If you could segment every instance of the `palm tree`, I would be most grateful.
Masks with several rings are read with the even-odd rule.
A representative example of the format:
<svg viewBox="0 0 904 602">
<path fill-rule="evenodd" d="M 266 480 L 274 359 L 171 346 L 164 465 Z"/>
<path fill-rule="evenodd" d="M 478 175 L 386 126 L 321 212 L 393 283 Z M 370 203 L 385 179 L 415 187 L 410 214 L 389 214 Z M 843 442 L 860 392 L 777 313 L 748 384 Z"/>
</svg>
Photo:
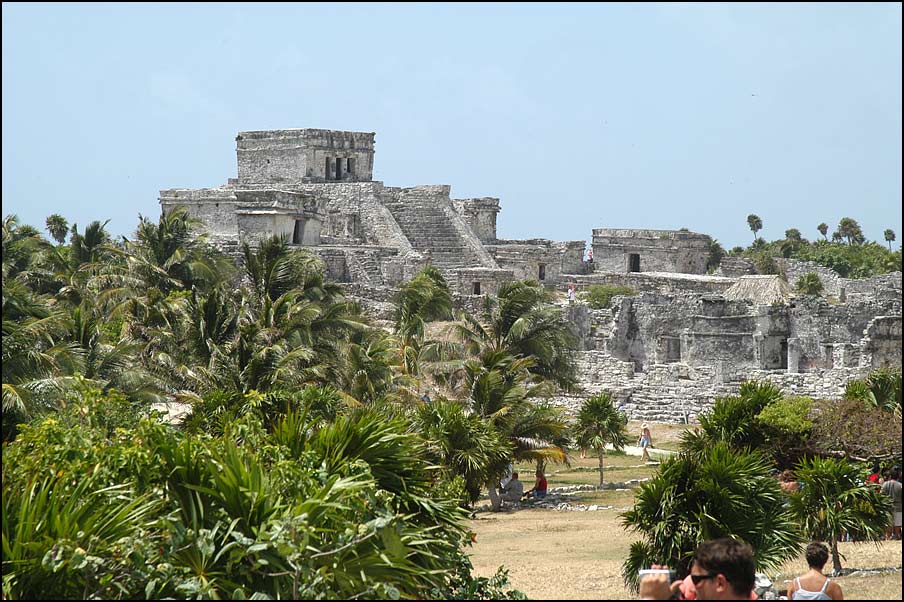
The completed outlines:
<svg viewBox="0 0 904 602">
<path fill-rule="evenodd" d="M 842 238 L 846 238 L 849 245 L 858 244 L 863 242 L 864 238 L 860 227 L 856 220 L 848 217 L 843 217 L 839 223 L 838 232 Z"/>
<path fill-rule="evenodd" d="M 85 231 L 84 235 L 79 234 L 77 224 L 73 224 L 70 238 L 71 254 L 74 267 L 77 267 L 85 263 L 94 263 L 100 258 L 102 249 L 106 244 L 110 242 L 110 237 L 105 228 L 106 224 L 111 220 L 107 220 L 102 223 L 96 220 L 91 222 Z"/>
<path fill-rule="evenodd" d="M 823 290 L 823 286 L 818 274 L 814 272 L 809 272 L 800 276 L 796 284 L 796 288 L 800 293 L 808 295 L 818 295 Z"/>
<path fill-rule="evenodd" d="M 769 473 L 771 462 L 764 454 L 732 450 L 726 443 L 720 442 L 705 448 L 699 455 L 684 452 L 663 461 L 658 474 L 640 487 L 633 509 L 622 514 L 623 523 L 630 529 L 641 533 L 643 539 L 632 544 L 629 556 L 623 566 L 623 576 L 627 584 L 636 588 L 638 570 L 656 563 L 676 568 L 680 578 L 688 574 L 694 550 L 702 541 L 722 537 L 732 537 L 750 544 L 755 551 L 755 562 L 758 571 L 774 571 L 787 560 L 796 557 L 800 549 L 800 534 L 791 514 L 783 506 L 785 500 L 778 483 Z"/>
<path fill-rule="evenodd" d="M 754 234 L 754 240 L 755 242 L 757 237 L 756 235 L 758 231 L 762 229 L 763 223 L 760 217 L 754 214 L 747 215 L 747 222 L 749 227 Z"/>
<path fill-rule="evenodd" d="M 894 231 L 890 229 L 886 229 L 884 232 L 884 239 L 888 242 L 889 250 L 891 250 L 891 242 L 896 241 L 896 236 Z"/>
<path fill-rule="evenodd" d="M 604 482 L 604 456 L 606 444 L 612 444 L 615 450 L 621 451 L 628 442 L 628 434 L 626 428 L 626 417 L 615 408 L 610 394 L 604 392 L 591 397 L 584 402 L 578 414 L 577 421 L 573 428 L 573 436 L 577 445 L 583 448 L 594 448 L 597 452 L 599 460 L 600 488 Z"/>
<path fill-rule="evenodd" d="M 450 477 L 460 476 L 463 480 L 468 504 L 475 504 L 482 488 L 487 482 L 495 482 L 503 475 L 510 460 L 513 450 L 511 443 L 502 437 L 496 429 L 479 415 L 468 412 L 464 405 L 455 401 L 437 400 L 418 408 L 415 421 L 436 460 L 434 464 L 444 467 Z"/>
<path fill-rule="evenodd" d="M 839 574 L 841 570 L 841 555 L 838 550 L 838 542 L 846 532 L 858 540 L 878 541 L 884 537 L 891 505 L 890 499 L 871 485 L 865 483 L 856 468 L 843 459 L 817 457 L 809 460 L 804 459 L 796 469 L 797 478 L 805 485 L 800 491 L 791 495 L 791 509 L 806 536 L 814 540 L 825 541 L 831 546 L 834 574 Z"/>
<path fill-rule="evenodd" d="M 564 462 L 568 459 L 563 446 L 567 424 L 560 409 L 535 403 L 530 399 L 548 395 L 550 391 L 549 383 L 539 381 L 530 371 L 533 358 L 516 358 L 503 351 L 486 351 L 479 358 L 466 362 L 464 384 L 469 394 L 468 404 L 470 411 L 487 421 L 513 448 L 512 455 L 516 461 L 545 462 Z M 493 508 L 497 510 L 499 502 L 495 487 L 495 481 L 491 480 L 487 485 Z"/>
<path fill-rule="evenodd" d="M 396 331 L 407 343 L 416 338 L 423 339 L 427 322 L 435 320 L 444 320 L 452 317 L 452 297 L 449 287 L 439 270 L 432 266 L 427 266 L 401 287 L 395 298 L 396 310 L 395 318 L 396 324 Z"/>
<path fill-rule="evenodd" d="M 817 227 L 818 231 L 823 235 L 825 240 L 828 241 L 827 235 L 828 229 L 828 225 L 825 223 L 820 223 Z"/>
<path fill-rule="evenodd" d="M 67 220 L 59 214 L 52 214 L 46 218 L 45 225 L 52 238 L 57 241 L 58 244 L 63 244 L 69 231 L 69 228 Z"/>
<path fill-rule="evenodd" d="M 501 351 L 519 358 L 534 358 L 529 370 L 567 390 L 573 387 L 576 381 L 574 360 L 570 352 L 575 348 L 576 342 L 572 323 L 567 320 L 560 309 L 547 304 L 550 293 L 535 281 L 516 281 L 500 285 L 495 299 L 488 297 L 487 304 L 488 321 L 484 324 L 471 314 L 462 315 L 463 323 L 456 325 L 459 334 L 465 342 L 466 350 L 477 357 L 485 351 Z"/>
</svg>

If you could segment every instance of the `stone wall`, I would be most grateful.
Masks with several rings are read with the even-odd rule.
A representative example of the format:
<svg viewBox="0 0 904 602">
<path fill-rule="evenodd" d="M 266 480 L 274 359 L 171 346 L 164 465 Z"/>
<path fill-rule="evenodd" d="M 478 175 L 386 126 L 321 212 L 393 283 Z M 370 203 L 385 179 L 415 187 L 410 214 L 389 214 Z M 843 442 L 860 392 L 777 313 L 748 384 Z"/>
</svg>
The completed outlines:
<svg viewBox="0 0 904 602">
<path fill-rule="evenodd" d="M 591 274 L 571 274 L 563 275 L 563 282 L 575 283 L 577 290 L 583 290 L 594 284 L 604 284 L 618 286 L 627 286 L 638 292 L 647 292 L 663 294 L 677 294 L 694 293 L 698 294 L 717 293 L 722 293 L 736 283 L 736 279 L 713 276 L 666 273 L 629 273 L 619 274 L 595 272 Z"/>
<path fill-rule="evenodd" d="M 515 279 L 529 279 L 552 285 L 564 282 L 563 275 L 580 268 L 583 252 L 584 241 L 555 242 L 543 239 L 521 240 L 498 240 L 494 245 L 486 245 L 486 248 L 501 268 L 510 269 L 514 274 Z"/>
<path fill-rule="evenodd" d="M 878 316 L 869 322 L 860 345 L 860 366 L 872 369 L 881 368 L 901 368 L 902 362 L 902 317 L 898 316 Z"/>
<path fill-rule="evenodd" d="M 740 383 L 744 380 L 762 380 L 773 382 L 787 395 L 806 396 L 818 399 L 841 399 L 848 381 L 865 377 L 869 370 L 860 367 L 820 370 L 804 373 L 791 373 L 774 370 L 749 370 L 733 380 L 725 381 L 717 369 L 708 366 L 694 367 L 683 364 L 652 364 L 646 373 L 635 373 L 632 362 L 621 362 L 604 351 L 575 352 L 579 377 L 585 388 L 582 394 L 553 397 L 551 401 L 575 414 L 586 398 L 604 391 L 609 392 L 630 418 L 672 423 L 695 422 L 700 414 L 711 409 L 716 398 L 737 394 Z"/>
<path fill-rule="evenodd" d="M 381 196 L 382 203 L 392 215 L 407 239 L 416 250 L 429 255 L 434 265 L 445 272 L 460 268 L 480 267 L 489 268 L 499 267 L 458 213 L 453 209 L 449 195 L 451 187 L 443 185 L 406 188 L 385 187 Z"/>
<path fill-rule="evenodd" d="M 734 278 L 746 275 L 757 275 L 756 269 L 752 262 L 742 257 L 726 257 L 722 257 L 719 267 L 713 275 Z"/>
<path fill-rule="evenodd" d="M 498 197 L 483 197 L 481 198 L 459 199 L 452 199 L 453 207 L 463 219 L 482 243 L 493 243 L 496 239 L 496 219 L 500 210 Z"/>
<path fill-rule="evenodd" d="M 672 272 L 696 274 L 705 274 L 711 240 L 710 236 L 684 231 L 621 229 L 593 229 L 594 270 L 611 273 L 640 272 Z M 632 266 L 631 257 L 637 257 L 638 264 Z"/>
<path fill-rule="evenodd" d="M 198 230 L 209 235 L 213 243 L 217 238 L 227 238 L 237 240 L 238 230 L 236 215 L 238 204 L 234 189 L 229 187 L 190 189 L 168 189 L 159 191 L 159 202 L 163 211 L 168 212 L 180 205 L 186 208 L 189 216 L 199 221 Z"/>
<path fill-rule="evenodd" d="M 238 173 L 238 180 L 242 186 L 250 186 L 280 184 L 294 184 L 306 181 L 368 181 L 372 179 L 374 147 L 374 133 L 312 129 L 242 131 L 236 137 Z"/>
</svg>

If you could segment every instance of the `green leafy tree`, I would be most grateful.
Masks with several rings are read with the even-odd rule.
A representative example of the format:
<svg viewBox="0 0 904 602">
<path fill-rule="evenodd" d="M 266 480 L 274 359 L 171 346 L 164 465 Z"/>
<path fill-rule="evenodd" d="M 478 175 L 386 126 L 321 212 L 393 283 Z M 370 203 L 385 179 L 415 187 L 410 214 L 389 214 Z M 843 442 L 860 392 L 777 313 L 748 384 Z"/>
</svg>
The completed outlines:
<svg viewBox="0 0 904 602">
<path fill-rule="evenodd" d="M 818 231 L 822 234 L 825 240 L 828 241 L 827 233 L 828 231 L 828 225 L 825 223 L 820 223 L 817 227 Z"/>
<path fill-rule="evenodd" d="M 884 238 L 888 244 L 889 250 L 891 250 L 891 242 L 896 241 L 896 236 L 894 231 L 890 229 L 886 229 L 884 232 Z"/>
<path fill-rule="evenodd" d="M 667 565 L 676 569 L 680 578 L 688 574 L 694 551 L 700 542 L 721 537 L 733 537 L 751 545 L 754 549 L 757 571 L 776 571 L 786 560 L 796 557 L 800 549 L 800 535 L 791 515 L 783 505 L 785 500 L 778 483 L 769 473 L 771 462 L 761 453 L 732 450 L 724 441 L 708 446 L 698 454 L 684 452 L 663 461 L 657 475 L 641 486 L 636 496 L 634 507 L 621 515 L 625 526 L 641 535 L 641 540 L 633 543 L 622 571 L 626 584 L 636 589 L 638 570 L 654 563 Z"/>
<path fill-rule="evenodd" d="M 58 244 L 63 244 L 69 231 L 69 226 L 67 220 L 59 214 L 52 214 L 46 218 L 45 222 L 46 228 L 53 239 L 57 241 Z"/>
<path fill-rule="evenodd" d="M 606 444 L 612 444 L 615 450 L 621 451 L 628 442 L 628 434 L 626 428 L 626 417 L 615 408 L 611 396 L 605 392 L 591 397 L 584 401 L 578 414 L 576 423 L 573 427 L 572 435 L 577 445 L 583 448 L 593 448 L 597 453 L 599 460 L 599 486 L 604 484 L 604 459 Z"/>
<path fill-rule="evenodd" d="M 747 223 L 754 235 L 754 242 L 757 237 L 757 232 L 761 230 L 763 226 L 763 223 L 760 217 L 754 214 L 747 215 Z"/>
<path fill-rule="evenodd" d="M 796 286 L 798 292 L 808 295 L 817 295 L 821 293 L 823 289 L 823 286 L 818 274 L 814 272 L 809 272 L 799 276 Z"/>
<path fill-rule="evenodd" d="M 838 542 L 846 533 L 858 540 L 878 541 L 884 537 L 891 505 L 890 500 L 870 484 L 865 483 L 858 469 L 845 460 L 815 457 L 803 460 L 796 470 L 797 477 L 804 485 L 800 491 L 791 495 L 791 510 L 808 538 L 829 543 L 832 555 L 833 567 L 836 574 L 840 574 L 842 557 L 838 549 Z"/>
</svg>

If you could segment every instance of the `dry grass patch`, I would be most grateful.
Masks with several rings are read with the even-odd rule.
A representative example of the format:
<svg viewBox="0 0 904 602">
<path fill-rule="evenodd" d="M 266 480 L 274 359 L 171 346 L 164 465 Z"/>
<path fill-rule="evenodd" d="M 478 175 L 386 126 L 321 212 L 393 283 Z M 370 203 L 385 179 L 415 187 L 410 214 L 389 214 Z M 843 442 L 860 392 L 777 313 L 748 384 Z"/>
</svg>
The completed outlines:
<svg viewBox="0 0 904 602">
<path fill-rule="evenodd" d="M 591 512 L 566 512 L 534 508 L 493 514 L 482 513 L 468 524 L 477 535 L 477 541 L 469 551 L 476 575 L 490 577 L 501 564 L 509 569 L 511 586 L 536 599 L 637 599 L 624 587 L 621 576 L 621 565 L 627 557 L 631 543 L 640 537 L 622 528 L 619 510 L 602 510 Z M 898 572 L 872 575 L 855 575 L 838 579 L 847 599 L 902 599 L 902 574 Z M 846 568 L 869 569 L 901 566 L 901 542 L 882 542 L 878 548 L 873 544 L 841 543 L 841 552 L 847 556 Z M 595 503 L 625 508 L 633 503 L 633 491 L 598 491 L 576 495 L 571 503 Z M 806 559 L 802 556 L 786 564 L 779 575 L 771 575 L 778 589 L 785 587 L 784 580 L 789 580 L 806 569 Z"/>
<path fill-rule="evenodd" d="M 478 535 L 470 554 L 477 576 L 491 576 L 501 563 L 510 570 L 510 583 L 532 599 L 630 599 L 634 597 L 625 589 L 620 576 L 621 565 L 634 539 L 622 530 L 617 511 L 575 512 L 558 512 L 550 510 L 529 509 L 512 512 L 492 514 L 486 513 L 471 521 L 470 526 Z"/>
</svg>

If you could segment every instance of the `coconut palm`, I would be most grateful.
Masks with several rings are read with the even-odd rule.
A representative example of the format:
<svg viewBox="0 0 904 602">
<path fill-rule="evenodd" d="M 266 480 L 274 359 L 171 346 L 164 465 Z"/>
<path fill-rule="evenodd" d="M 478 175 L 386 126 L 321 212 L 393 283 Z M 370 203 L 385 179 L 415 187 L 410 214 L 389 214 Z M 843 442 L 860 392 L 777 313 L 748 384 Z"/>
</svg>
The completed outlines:
<svg viewBox="0 0 904 602">
<path fill-rule="evenodd" d="M 823 236 L 826 241 L 828 240 L 827 235 L 828 229 L 828 225 L 825 223 L 820 223 L 817 227 L 817 229 Z"/>
<path fill-rule="evenodd" d="M 529 371 L 541 377 L 552 381 L 564 389 L 571 389 L 576 381 L 574 361 L 570 353 L 575 348 L 576 340 L 572 324 L 564 316 L 560 308 L 549 305 L 550 293 L 535 281 L 516 281 L 500 285 L 496 298 L 487 297 L 487 320 L 485 324 L 472 315 L 465 314 L 457 328 L 468 352 L 477 357 L 485 351 L 495 352 L 502 351 L 518 358 L 532 358 Z"/>
<path fill-rule="evenodd" d="M 86 263 L 93 263 L 97 261 L 103 256 L 104 248 L 110 241 L 110 237 L 105 229 L 106 225 L 111 220 L 107 220 L 102 223 L 95 220 L 90 223 L 83 234 L 79 234 L 77 224 L 73 224 L 70 237 L 71 257 L 74 268 Z"/>
<path fill-rule="evenodd" d="M 596 450 L 599 460 L 599 484 L 602 488 L 604 482 L 604 457 L 606 445 L 612 444 L 615 450 L 621 451 L 628 442 L 628 434 L 626 428 L 626 417 L 615 408 L 610 394 L 604 392 L 586 399 L 579 411 L 572 435 L 577 445 L 582 448 L 592 448 Z"/>
<path fill-rule="evenodd" d="M 567 425 L 560 409 L 535 403 L 531 399 L 548 395 L 550 391 L 549 383 L 539 381 L 530 371 L 533 358 L 516 358 L 503 351 L 486 351 L 477 359 L 467 361 L 464 368 L 465 376 L 463 385 L 469 393 L 467 403 L 470 411 L 487 421 L 513 447 L 512 456 L 517 461 L 542 462 L 564 462 L 568 459 L 563 446 Z M 488 490 L 494 509 L 498 508 L 499 502 L 494 479 L 488 483 Z"/>
<path fill-rule="evenodd" d="M 806 536 L 814 540 L 827 542 L 831 550 L 834 571 L 838 575 L 842 568 L 838 542 L 846 533 L 858 540 L 878 541 L 884 537 L 891 505 L 890 500 L 873 486 L 864 482 L 858 468 L 841 459 L 816 457 L 802 462 L 796 468 L 796 476 L 804 485 L 801 490 L 791 495 L 791 509 Z"/>
<path fill-rule="evenodd" d="M 632 544 L 629 556 L 623 566 L 623 576 L 627 584 L 636 588 L 638 570 L 656 563 L 676 568 L 681 578 L 688 574 L 694 551 L 700 542 L 721 537 L 733 537 L 749 544 L 754 548 L 757 571 L 777 570 L 787 559 L 796 557 L 800 550 L 800 534 L 792 516 L 783 505 L 785 500 L 778 483 L 769 473 L 771 462 L 760 452 L 735 451 L 722 441 L 696 454 L 684 452 L 663 461 L 657 475 L 641 486 L 636 496 L 634 507 L 621 515 L 625 526 L 641 534 L 642 539 Z"/>
<path fill-rule="evenodd" d="M 437 400 L 418 408 L 415 421 L 432 454 L 436 464 L 444 467 L 450 480 L 456 476 L 463 477 L 468 504 L 476 503 L 482 488 L 487 482 L 498 480 L 504 473 L 512 455 L 512 447 L 491 424 L 475 414 L 469 413 L 463 404 L 455 401 Z"/>
<path fill-rule="evenodd" d="M 884 238 L 888 244 L 889 250 L 891 250 L 891 242 L 896 241 L 896 236 L 894 231 L 890 229 L 886 229 L 884 232 Z"/>
<path fill-rule="evenodd" d="M 449 287 L 439 270 L 432 266 L 427 266 L 401 287 L 394 300 L 396 307 L 395 318 L 397 334 L 407 343 L 415 339 L 423 340 L 427 322 L 437 320 L 446 320 L 452 317 L 452 299 Z"/>
</svg>

